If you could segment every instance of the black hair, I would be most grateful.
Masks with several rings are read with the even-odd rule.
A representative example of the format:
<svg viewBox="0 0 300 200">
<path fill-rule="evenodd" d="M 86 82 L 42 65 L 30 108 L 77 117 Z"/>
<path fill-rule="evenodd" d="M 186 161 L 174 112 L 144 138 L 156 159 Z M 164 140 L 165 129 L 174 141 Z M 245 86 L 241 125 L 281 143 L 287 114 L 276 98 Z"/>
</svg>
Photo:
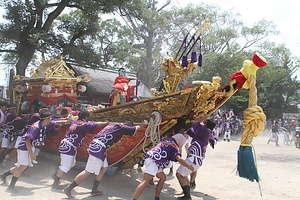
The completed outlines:
<svg viewBox="0 0 300 200">
<path fill-rule="evenodd" d="M 125 70 L 125 68 L 123 67 L 121 67 L 117 70 L 120 72 L 121 70 Z"/>
<path fill-rule="evenodd" d="M 39 113 L 41 121 L 42 120 L 43 120 L 50 117 L 52 113 L 51 112 L 49 109 L 45 108 L 41 109 L 40 109 Z"/>
<path fill-rule="evenodd" d="M 128 119 L 126 119 L 126 121 L 125 119 L 123 123 L 128 126 L 133 126 L 134 125 L 132 121 Z"/>
<path fill-rule="evenodd" d="M 0 106 L 4 106 L 7 107 L 8 105 L 9 104 L 5 101 L 0 101 Z"/>
<path fill-rule="evenodd" d="M 79 115 L 78 113 L 78 118 L 81 119 L 85 119 L 85 118 L 90 116 L 90 113 L 86 110 L 80 110 Z"/>
<path fill-rule="evenodd" d="M 216 123 L 209 119 L 207 119 L 205 123 L 207 128 L 211 130 L 213 130 L 216 125 Z"/>
<path fill-rule="evenodd" d="M 15 108 L 17 106 L 15 104 L 11 102 L 11 104 L 10 102 L 7 106 L 6 104 L 7 109 Z"/>
<path fill-rule="evenodd" d="M 190 124 L 187 124 L 185 119 L 183 118 L 178 118 L 177 123 L 172 127 L 172 131 L 173 130 L 175 134 L 179 133 L 180 130 L 183 129 L 187 130 L 190 126 Z"/>
<path fill-rule="evenodd" d="M 23 112 L 22 110 L 20 114 L 22 115 L 31 114 L 30 110 L 23 110 Z"/>
</svg>

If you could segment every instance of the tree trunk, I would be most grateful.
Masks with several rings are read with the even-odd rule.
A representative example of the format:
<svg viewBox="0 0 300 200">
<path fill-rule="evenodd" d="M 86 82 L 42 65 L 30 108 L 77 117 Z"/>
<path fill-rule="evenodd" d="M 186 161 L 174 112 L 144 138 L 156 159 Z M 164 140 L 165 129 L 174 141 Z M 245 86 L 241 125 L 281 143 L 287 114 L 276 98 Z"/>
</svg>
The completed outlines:
<svg viewBox="0 0 300 200">
<path fill-rule="evenodd" d="M 19 59 L 16 65 L 16 74 L 18 75 L 25 76 L 25 72 L 27 67 L 31 60 L 35 52 L 36 48 L 36 46 L 31 44 L 26 44 L 25 46 L 24 44 L 22 48 L 19 48 L 23 50 L 19 51 Z"/>
<path fill-rule="evenodd" d="M 149 35 L 147 39 L 147 41 L 145 41 L 146 47 L 146 53 L 145 64 L 145 68 L 141 70 L 144 70 L 138 73 L 141 74 L 141 79 L 145 85 L 149 88 L 152 88 L 153 86 L 153 57 L 152 53 L 153 49 L 153 31 L 149 31 Z"/>
</svg>

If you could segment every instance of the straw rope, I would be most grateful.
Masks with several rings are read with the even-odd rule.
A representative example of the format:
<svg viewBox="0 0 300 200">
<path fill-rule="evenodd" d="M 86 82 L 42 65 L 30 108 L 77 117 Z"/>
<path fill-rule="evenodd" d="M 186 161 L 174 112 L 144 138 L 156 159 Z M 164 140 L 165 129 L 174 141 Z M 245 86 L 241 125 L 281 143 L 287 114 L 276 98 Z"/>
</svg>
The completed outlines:
<svg viewBox="0 0 300 200">
<path fill-rule="evenodd" d="M 258 136 L 260 132 L 264 129 L 264 122 L 266 119 L 266 117 L 261 107 L 257 105 L 257 94 L 256 83 L 256 79 L 255 75 L 251 75 L 248 79 L 249 84 L 250 82 L 249 95 L 249 103 L 248 107 L 245 112 L 244 116 L 243 127 L 244 125 L 244 130 L 242 135 L 241 144 L 242 146 L 253 143 L 252 142 L 253 138 L 254 137 Z"/>
</svg>

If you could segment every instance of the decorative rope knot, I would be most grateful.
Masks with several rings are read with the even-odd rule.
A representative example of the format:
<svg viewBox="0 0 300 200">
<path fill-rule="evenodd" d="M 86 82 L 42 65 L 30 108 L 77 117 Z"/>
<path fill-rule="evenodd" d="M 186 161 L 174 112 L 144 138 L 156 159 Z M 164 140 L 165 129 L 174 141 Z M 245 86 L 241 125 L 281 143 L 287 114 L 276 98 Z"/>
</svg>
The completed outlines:
<svg viewBox="0 0 300 200">
<path fill-rule="evenodd" d="M 240 143 L 245 144 L 251 144 L 253 137 L 257 137 L 259 134 L 264 128 L 264 121 L 266 120 L 266 116 L 260 106 L 254 106 L 247 108 L 245 112 L 245 117 L 243 122 L 244 130 L 247 134 L 243 135 L 242 142 Z"/>
<path fill-rule="evenodd" d="M 264 129 L 264 122 L 266 119 L 266 117 L 264 113 L 262 108 L 259 106 L 257 106 L 257 90 L 255 85 L 256 83 L 256 77 L 252 75 L 252 76 L 249 77 L 250 88 L 249 93 L 249 105 L 244 114 L 244 122 L 243 120 L 244 131 L 242 137 L 241 144 L 251 144 L 252 142 L 253 137 L 254 137 L 258 136 L 260 132 Z"/>
</svg>

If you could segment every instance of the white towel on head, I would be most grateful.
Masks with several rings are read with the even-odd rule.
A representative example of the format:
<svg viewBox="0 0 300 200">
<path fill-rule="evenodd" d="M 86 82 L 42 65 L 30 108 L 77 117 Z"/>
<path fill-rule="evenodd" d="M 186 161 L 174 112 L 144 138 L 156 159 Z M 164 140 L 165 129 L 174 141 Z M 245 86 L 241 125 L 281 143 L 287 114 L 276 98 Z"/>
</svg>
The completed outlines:
<svg viewBox="0 0 300 200">
<path fill-rule="evenodd" d="M 185 145 L 186 141 L 186 138 L 183 134 L 179 133 L 174 135 L 173 134 L 172 139 L 173 137 L 179 146 L 179 148 L 181 148 Z"/>
</svg>

